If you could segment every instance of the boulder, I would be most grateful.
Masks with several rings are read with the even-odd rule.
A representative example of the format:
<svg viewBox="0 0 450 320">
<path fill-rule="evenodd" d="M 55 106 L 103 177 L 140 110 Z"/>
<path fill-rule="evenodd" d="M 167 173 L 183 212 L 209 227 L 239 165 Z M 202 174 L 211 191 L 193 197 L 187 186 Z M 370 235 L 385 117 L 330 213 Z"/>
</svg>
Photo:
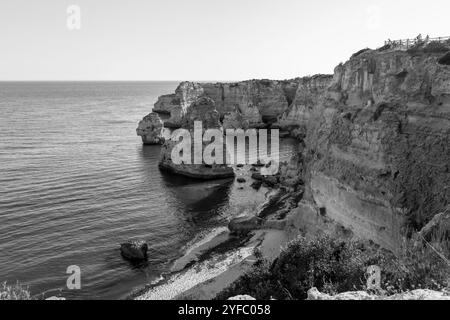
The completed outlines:
<svg viewBox="0 0 450 320">
<path fill-rule="evenodd" d="M 123 257 L 129 260 L 146 260 L 147 258 L 148 246 L 144 241 L 129 241 L 129 242 L 121 244 L 120 250 Z"/>
</svg>

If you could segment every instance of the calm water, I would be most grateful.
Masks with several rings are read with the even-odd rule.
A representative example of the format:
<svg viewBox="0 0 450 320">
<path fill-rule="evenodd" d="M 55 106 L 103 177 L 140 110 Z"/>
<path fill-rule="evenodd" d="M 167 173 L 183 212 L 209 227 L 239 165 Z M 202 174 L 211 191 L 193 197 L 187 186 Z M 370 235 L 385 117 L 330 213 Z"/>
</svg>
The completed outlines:
<svg viewBox="0 0 450 320">
<path fill-rule="evenodd" d="M 47 296 L 61 293 L 65 297 L 77 299 L 123 298 L 134 289 L 156 279 L 169 270 L 171 263 L 182 254 L 187 244 L 199 233 L 225 223 L 230 206 L 241 201 L 233 183 L 220 184 L 216 182 L 198 183 L 162 174 L 157 167 L 159 146 L 142 146 L 140 138 L 136 136 L 135 129 L 139 120 L 148 113 L 159 95 L 173 92 L 178 83 L 166 82 L 50 83 L 0 83 L 0 281 L 14 282 L 18 280 L 29 285 L 33 294 L 43 293 Z M 121 258 L 118 244 L 129 239 L 145 239 L 149 244 L 149 262 L 143 266 L 134 266 Z M 78 265 L 82 272 L 82 290 L 69 292 L 66 288 L 66 268 L 71 265 Z"/>
</svg>

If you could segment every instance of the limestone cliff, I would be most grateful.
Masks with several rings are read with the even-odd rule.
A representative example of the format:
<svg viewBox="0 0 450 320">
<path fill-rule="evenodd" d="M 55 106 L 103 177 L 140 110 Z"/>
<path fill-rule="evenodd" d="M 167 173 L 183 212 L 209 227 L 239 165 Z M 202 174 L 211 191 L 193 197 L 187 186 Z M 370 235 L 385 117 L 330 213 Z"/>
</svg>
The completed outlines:
<svg viewBox="0 0 450 320">
<path fill-rule="evenodd" d="M 224 128 L 270 126 L 289 131 L 302 140 L 302 153 L 281 167 L 281 179 L 290 189 L 305 188 L 304 200 L 287 218 L 287 226 L 294 229 L 335 230 L 336 226 L 359 237 L 372 240 L 394 251 L 400 243 L 400 238 L 412 229 L 419 230 L 448 205 L 450 197 L 450 70 L 448 53 L 437 50 L 394 51 L 362 50 L 351 57 L 349 61 L 336 67 L 332 76 L 322 75 L 283 81 L 253 80 L 234 83 L 181 83 L 174 94 L 161 97 L 155 105 L 155 112 L 171 114 L 166 125 L 191 128 L 193 118 Z M 171 165 L 169 154 L 172 142 L 166 142 L 163 148 L 161 166 L 186 175 L 212 176 L 231 175 L 230 168 L 201 166 L 191 169 Z"/>
<path fill-rule="evenodd" d="M 288 109 L 278 117 L 278 120 L 276 124 L 280 129 L 290 131 L 298 138 L 304 138 L 306 133 L 306 129 L 313 110 L 326 90 L 329 86 L 332 80 L 332 75 L 316 75 L 311 77 L 305 77 L 300 79 L 292 102 Z"/>
<path fill-rule="evenodd" d="M 192 178 L 203 179 L 216 179 L 234 177 L 234 170 L 226 164 L 226 154 L 224 155 L 223 164 L 207 164 L 203 161 L 198 164 L 194 164 L 194 136 L 193 132 L 194 126 L 194 122 L 198 121 L 202 123 L 202 129 L 220 129 L 221 127 L 219 112 L 217 111 L 213 100 L 206 97 L 199 98 L 187 108 L 183 117 L 181 118 L 180 123 L 183 129 L 188 129 L 191 133 L 191 159 L 186 163 L 176 163 L 172 157 L 172 152 L 174 148 L 179 142 L 176 137 L 166 140 L 161 149 L 159 165 L 161 169 Z M 204 142 L 203 148 L 206 146 Z"/>
<path fill-rule="evenodd" d="M 304 163 L 304 178 L 306 186 L 306 201 L 319 208 L 322 215 L 349 228 L 358 236 L 370 239 L 394 251 L 400 242 L 398 238 L 410 228 L 419 229 L 448 204 L 450 199 L 450 69 L 448 65 L 439 63 L 442 53 L 419 52 L 414 54 L 403 51 L 384 52 L 368 50 L 336 68 L 332 82 L 310 114 L 305 140 Z"/>
<path fill-rule="evenodd" d="M 153 112 L 165 114 L 169 114 L 170 118 L 164 121 L 165 127 L 172 127 L 177 128 L 181 126 L 182 119 L 186 112 L 187 108 L 201 96 L 203 95 L 203 89 L 198 83 L 186 82 L 182 82 L 177 88 L 174 94 L 172 94 L 161 96 L 155 104 L 153 110 Z"/>
<path fill-rule="evenodd" d="M 261 127 L 276 122 L 279 116 L 285 112 L 292 103 L 295 98 L 300 79 L 279 81 L 271 80 L 254 80 L 232 83 L 199 83 L 185 82 L 181 83 L 174 94 L 161 96 L 155 104 L 153 111 L 159 113 L 170 114 L 170 118 L 165 122 L 166 127 L 181 127 L 181 120 L 190 104 L 200 97 L 206 97 L 210 98 L 214 101 L 216 109 L 219 112 L 221 119 L 227 117 L 227 120 L 237 124 L 230 124 L 230 127 L 236 127 L 238 122 L 244 123 L 250 127 Z"/>
</svg>

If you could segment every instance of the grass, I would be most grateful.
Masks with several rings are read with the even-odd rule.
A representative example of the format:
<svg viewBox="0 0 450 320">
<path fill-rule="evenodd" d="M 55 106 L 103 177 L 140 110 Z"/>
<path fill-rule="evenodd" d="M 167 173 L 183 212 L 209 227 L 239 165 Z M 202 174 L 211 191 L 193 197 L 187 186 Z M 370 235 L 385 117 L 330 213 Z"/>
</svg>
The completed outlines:
<svg viewBox="0 0 450 320">
<path fill-rule="evenodd" d="M 422 43 L 418 43 L 406 51 L 411 54 L 424 53 L 444 53 L 449 51 L 450 50 L 450 46 L 448 42 L 431 41 L 427 44 Z"/>
<path fill-rule="evenodd" d="M 31 300 L 31 296 L 29 291 L 27 287 L 23 285 L 18 282 L 17 283 L 13 285 L 8 285 L 5 281 L 0 287 L 0 300 Z"/>
<path fill-rule="evenodd" d="M 346 242 L 325 236 L 319 236 L 314 239 L 299 238 L 290 243 L 273 263 L 269 263 L 260 256 L 251 271 L 242 277 L 218 295 L 217 299 L 226 299 L 234 295 L 247 294 L 262 300 L 274 298 L 281 300 L 289 300 L 306 299 L 308 290 L 313 287 L 324 293 L 335 294 L 342 292 L 360 290 L 367 290 L 367 268 L 372 265 L 378 265 L 381 269 L 381 287 L 376 293 L 383 295 L 390 295 L 421 288 L 441 291 L 449 287 L 450 267 L 442 256 L 449 256 L 450 252 L 449 247 L 431 250 L 428 244 L 405 242 L 401 255 L 396 256 L 385 250 L 367 246 L 360 242 Z M 440 250 L 441 255 L 436 254 L 435 250 Z"/>
</svg>

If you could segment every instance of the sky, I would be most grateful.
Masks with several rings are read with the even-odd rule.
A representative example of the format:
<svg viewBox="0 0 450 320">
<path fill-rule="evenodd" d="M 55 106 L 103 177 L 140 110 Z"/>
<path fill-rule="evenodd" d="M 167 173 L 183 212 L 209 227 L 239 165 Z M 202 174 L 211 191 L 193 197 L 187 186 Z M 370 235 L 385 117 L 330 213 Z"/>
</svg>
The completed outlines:
<svg viewBox="0 0 450 320">
<path fill-rule="evenodd" d="M 367 47 L 374 48 L 382 46 L 387 39 L 413 38 L 419 34 L 434 36 L 450 36 L 450 25 L 448 17 L 450 10 L 450 0 L 430 0 L 426 1 L 408 0 L 316 0 L 310 1 L 292 0 L 71 0 L 0 0 L 0 80 L 212 80 L 223 81 L 268 78 L 273 79 L 286 79 L 321 73 L 332 73 L 336 65 L 347 60 L 354 52 Z M 67 11 L 72 6 L 76 6 L 80 11 Z"/>
</svg>

